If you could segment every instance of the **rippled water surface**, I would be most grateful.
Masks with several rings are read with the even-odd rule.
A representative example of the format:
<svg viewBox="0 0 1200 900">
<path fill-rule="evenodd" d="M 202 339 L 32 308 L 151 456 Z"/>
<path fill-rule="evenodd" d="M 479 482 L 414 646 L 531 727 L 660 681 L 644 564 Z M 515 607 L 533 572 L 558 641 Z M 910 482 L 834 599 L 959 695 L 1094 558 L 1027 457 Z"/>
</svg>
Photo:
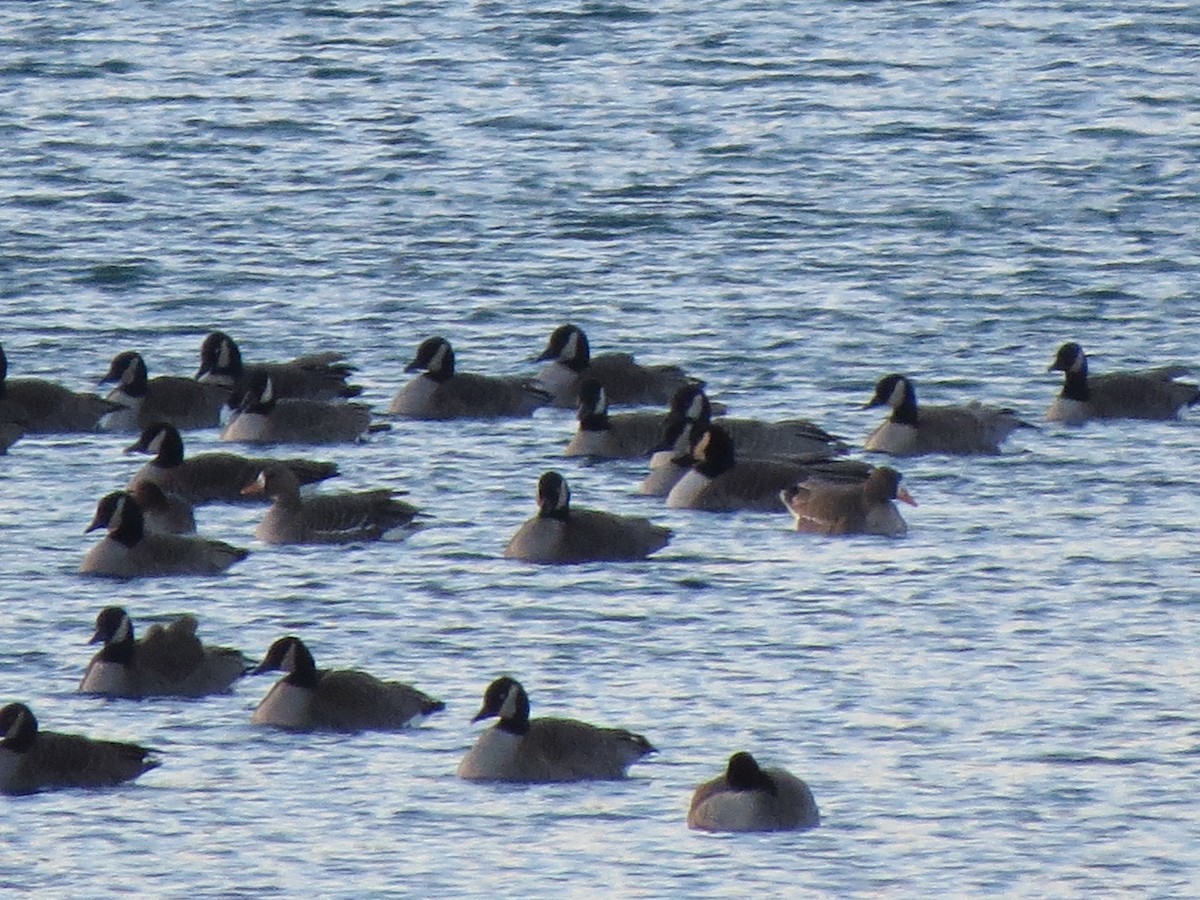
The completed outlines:
<svg viewBox="0 0 1200 900">
<path fill-rule="evenodd" d="M 201 531 L 253 549 L 227 576 L 111 585 L 76 576 L 94 503 L 141 464 L 122 454 L 127 435 L 26 437 L 0 461 L 0 661 L 4 698 L 28 701 L 46 727 L 142 741 L 162 750 L 165 765 L 126 788 L 6 800 L 0 887 L 50 894 L 417 896 L 1196 895 L 1200 884 L 1195 419 L 1020 432 L 997 458 L 905 460 L 906 482 L 919 500 L 905 541 L 797 536 L 785 516 L 678 513 L 635 494 L 640 464 L 581 465 L 555 458 L 574 425 L 566 410 L 517 423 L 401 424 L 363 445 L 308 452 L 342 465 L 341 487 L 401 486 L 435 518 L 407 542 L 344 548 L 269 548 L 252 541 L 257 509 L 203 508 Z M 1200 18 L 1191 3 L 550 3 L 113 3 L 0 6 L 0 294 L 10 372 L 91 386 L 118 350 L 140 349 L 154 374 L 192 374 L 203 334 L 221 327 L 255 360 L 337 347 L 351 356 L 370 403 L 385 409 L 419 340 L 437 332 L 453 340 L 462 370 L 525 373 L 553 326 L 574 320 L 594 345 L 685 365 L 738 415 L 806 415 L 857 441 L 878 417 L 860 409 L 879 375 L 907 371 L 926 401 L 1001 400 L 1037 421 L 1058 385 L 1045 369 L 1062 340 L 1082 341 L 1096 370 L 1199 360 Z M 260 655 L 276 636 L 300 633 L 321 663 L 407 679 L 447 702 L 447 712 L 402 735 L 284 735 L 248 726 L 269 676 L 205 701 L 106 702 L 74 695 L 97 608 L 118 601 L 143 625 L 194 611 L 206 638 Z M 661 750 L 622 783 L 521 788 L 469 785 L 454 778 L 485 684 L 502 671 L 523 679 L 539 711 L 640 730 Z M 499 559 L 506 538 L 531 511 L 537 475 L 553 466 L 568 474 L 575 503 L 650 515 L 676 529 L 671 546 L 647 563 L 538 569 Z M 823 827 L 801 834 L 712 837 L 685 829 L 689 793 L 740 748 L 805 777 L 821 805 Z M 216 434 L 186 434 L 189 453 L 218 447 Z"/>
</svg>

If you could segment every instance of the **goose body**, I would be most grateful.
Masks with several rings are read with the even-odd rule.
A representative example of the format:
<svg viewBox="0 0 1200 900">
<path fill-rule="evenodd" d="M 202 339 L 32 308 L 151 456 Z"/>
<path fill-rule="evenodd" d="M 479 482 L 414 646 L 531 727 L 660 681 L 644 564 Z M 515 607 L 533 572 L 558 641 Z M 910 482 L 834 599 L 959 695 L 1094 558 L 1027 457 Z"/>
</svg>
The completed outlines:
<svg viewBox="0 0 1200 900">
<path fill-rule="evenodd" d="M 87 552 L 79 568 L 81 574 L 123 578 L 170 575 L 208 575 L 221 573 L 246 556 L 247 551 L 222 542 L 197 536 L 153 532 L 146 529 L 143 514 L 135 499 L 126 492 L 113 492 L 100 500 L 95 517 L 86 532 L 107 526 L 107 535 Z"/>
<path fill-rule="evenodd" d="M 431 337 L 421 343 L 414 358 L 406 367 L 405 372 L 421 372 L 395 395 L 388 410 L 389 414 L 415 419 L 442 420 L 461 418 L 489 418 L 526 417 L 549 402 L 549 395 L 527 378 L 508 378 L 456 372 L 454 352 L 449 342 L 442 337 Z"/>
<path fill-rule="evenodd" d="M 6 794 L 26 794 L 55 789 L 107 787 L 135 779 L 160 764 L 149 749 L 132 743 L 92 739 L 80 735 L 41 731 L 34 715 L 25 704 L 11 703 L 0 709 L 0 791 Z"/>
<path fill-rule="evenodd" d="M 742 752 L 731 757 L 724 774 L 697 787 L 693 795 L 687 818 L 689 828 L 714 832 L 757 832 L 807 829 L 818 826 L 820 821 L 819 811 L 811 791 L 805 782 L 781 768 L 761 769 L 749 753 Z"/>
<path fill-rule="evenodd" d="M 263 470 L 244 490 L 248 495 L 264 495 L 274 501 L 255 530 L 256 537 L 265 543 L 282 544 L 307 544 L 344 543 L 378 540 L 410 527 L 419 513 L 418 508 L 397 498 L 391 488 L 356 492 L 340 492 L 302 496 L 294 473 L 288 467 L 275 465 Z"/>
<path fill-rule="evenodd" d="M 289 673 L 275 684 L 253 712 L 251 723 L 298 731 L 326 730 L 349 732 L 368 730 L 396 730 L 416 724 L 427 716 L 444 709 L 444 704 L 409 685 L 394 681 L 384 681 L 359 670 L 317 670 L 311 653 L 299 638 L 288 636 L 275 641 L 254 673 L 279 670 Z"/>
<path fill-rule="evenodd" d="M 0 346 L 0 417 L 21 422 L 27 433 L 67 433 L 96 431 L 103 416 L 121 408 L 118 404 L 91 393 L 76 392 L 54 382 L 33 378 L 8 379 L 7 374 L 7 357 Z"/>
<path fill-rule="evenodd" d="M 277 398 L 272 381 L 268 376 L 252 375 L 248 380 L 237 411 L 222 431 L 221 440 L 261 444 L 284 443 L 322 444 L 358 442 L 372 429 L 370 408 L 360 403 L 335 403 L 312 400 Z"/>
<path fill-rule="evenodd" d="M 103 643 L 104 647 L 93 657 L 78 687 L 78 692 L 125 698 L 164 696 L 196 697 L 228 692 L 235 681 L 247 671 L 246 661 L 240 652 L 231 648 L 206 646 L 196 637 L 197 621 L 193 616 L 184 616 L 165 626 L 153 625 L 135 641 L 133 624 L 125 610 L 119 607 L 108 607 L 99 613 L 91 643 Z"/>
<path fill-rule="evenodd" d="M 1089 376 L 1086 356 L 1080 346 L 1073 342 L 1062 345 L 1048 371 L 1064 371 L 1064 387 L 1047 410 L 1046 419 L 1070 425 L 1077 425 L 1095 419 L 1118 419 L 1169 420 L 1178 418 L 1182 409 L 1200 403 L 1200 389 L 1195 385 L 1174 380 L 1190 371 L 1187 367 L 1169 366 L 1143 371 L 1110 373 L 1097 376 Z"/>
<path fill-rule="evenodd" d="M 783 490 L 779 496 L 785 507 L 794 515 L 796 531 L 829 535 L 868 534 L 896 537 L 907 535 L 907 525 L 895 505 L 896 498 L 915 507 L 916 502 L 905 488 L 900 485 L 900 473 L 888 467 L 880 467 L 873 470 L 862 484 L 834 484 L 811 480 Z"/>
<path fill-rule="evenodd" d="M 460 763 L 457 775 L 465 780 L 537 783 L 620 779 L 625 777 L 629 766 L 654 750 L 646 738 L 623 729 L 598 727 L 572 719 L 546 717 L 529 719 L 529 700 L 522 686 L 512 678 L 503 677 L 492 682 L 485 693 L 482 707 L 472 722 L 498 716 L 499 723 L 482 733 Z"/>
<path fill-rule="evenodd" d="M 108 431 L 139 431 L 156 422 L 169 422 L 181 430 L 216 427 L 220 425 L 222 411 L 230 392 L 222 386 L 197 382 L 193 379 L 173 376 L 160 376 L 150 379 L 143 358 L 137 352 L 127 351 L 115 356 L 100 383 L 117 382 L 106 398 L 120 408 L 106 415 L 100 424 Z"/>
<path fill-rule="evenodd" d="M 864 445 L 865 450 L 905 456 L 932 453 L 957 454 L 999 454 L 1001 445 L 1017 428 L 1032 427 L 1011 410 L 989 406 L 974 402 L 960 406 L 917 406 L 915 385 L 903 375 L 893 374 L 883 378 L 877 383 L 874 394 L 864 409 L 889 404 L 892 414 L 868 436 Z"/>
<path fill-rule="evenodd" d="M 534 563 L 561 564 L 597 561 L 625 561 L 643 559 L 666 545 L 671 538 L 671 531 L 644 518 L 570 507 L 569 486 L 557 472 L 546 472 L 538 483 L 538 513 L 522 525 L 508 542 L 504 552 L 505 557 Z"/>
<path fill-rule="evenodd" d="M 690 378 L 676 365 L 644 366 L 636 363 L 632 355 L 624 353 L 611 353 L 592 356 L 586 334 L 575 325 L 567 324 L 559 327 L 551 335 L 545 348 L 537 360 L 547 362 L 536 378 L 539 386 L 550 394 L 552 406 L 575 408 L 578 403 L 578 390 L 583 380 L 590 377 L 603 384 L 611 404 L 668 406 L 675 392 L 685 385 L 697 381 Z"/>
<path fill-rule="evenodd" d="M 177 429 L 168 423 L 157 423 L 144 429 L 138 440 L 126 449 L 126 453 L 142 452 L 155 455 L 131 479 L 126 489 L 133 491 L 141 484 L 150 483 L 195 505 L 214 502 L 239 503 L 252 498 L 242 493 L 242 489 L 256 478 L 261 471 L 273 465 L 284 465 L 292 471 L 300 485 L 314 484 L 339 474 L 335 463 L 300 459 L 274 459 L 266 457 L 248 457 L 226 452 L 208 452 L 185 458 L 182 438 Z"/>
<path fill-rule="evenodd" d="M 650 456 L 661 439 L 664 417 L 660 412 L 632 412 L 609 415 L 607 393 L 599 381 L 587 377 L 579 387 L 578 429 L 564 451 L 564 457 L 588 457 L 600 459 L 636 459 Z"/>
<path fill-rule="evenodd" d="M 348 384 L 347 380 L 353 372 L 353 367 L 345 363 L 343 354 L 335 352 L 320 353 L 299 357 L 290 361 L 245 365 L 239 347 L 229 335 L 216 330 L 205 337 L 200 349 L 200 366 L 195 376 L 196 381 L 217 385 L 230 392 L 241 391 L 252 375 L 271 377 L 277 397 L 317 400 L 330 400 L 354 397 L 362 393 L 361 386 Z"/>
</svg>

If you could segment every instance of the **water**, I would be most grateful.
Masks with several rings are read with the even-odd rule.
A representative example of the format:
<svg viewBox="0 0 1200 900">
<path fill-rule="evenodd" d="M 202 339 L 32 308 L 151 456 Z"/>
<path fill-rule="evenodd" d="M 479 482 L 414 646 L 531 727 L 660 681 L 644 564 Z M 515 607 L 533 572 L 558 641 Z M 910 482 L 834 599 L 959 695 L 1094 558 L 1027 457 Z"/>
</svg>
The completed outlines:
<svg viewBox="0 0 1200 900">
<path fill-rule="evenodd" d="M 404 486 L 437 523 L 401 545 L 273 549 L 252 543 L 255 510 L 204 508 L 201 531 L 254 549 L 227 577 L 107 585 L 75 576 L 95 500 L 134 471 L 123 436 L 25 438 L 3 459 L 0 495 L 0 653 L 5 697 L 30 702 L 46 727 L 142 741 L 162 749 L 166 763 L 130 788 L 7 800 L 0 886 L 46 894 L 224 896 L 287 891 L 326 895 L 1195 895 L 1200 882 L 1194 499 L 1195 421 L 1022 432 L 998 459 L 915 459 L 900 466 L 919 501 L 906 541 L 824 540 L 788 532 L 787 517 L 674 513 L 635 495 L 637 464 L 584 467 L 555 458 L 572 427 L 569 413 L 547 410 L 526 423 L 404 424 L 364 445 L 312 454 L 342 465 L 342 487 Z M 220 326 L 258 360 L 336 347 L 352 356 L 371 404 L 385 408 L 417 343 L 434 332 L 452 339 L 462 370 L 520 373 L 561 321 L 583 324 L 596 347 L 685 364 L 739 415 L 805 415 L 859 440 L 878 418 L 859 409 L 880 374 L 908 372 L 925 401 L 1000 400 L 1036 419 L 1058 387 L 1045 368 L 1062 340 L 1080 340 L 1098 371 L 1195 358 L 1200 24 L 1190 4 L 816 3 L 802 7 L 730 0 L 713 4 L 15 3 L 0 8 L 0 134 L 3 140 L 0 279 L 10 371 L 88 387 L 120 349 L 142 350 L 153 374 L 194 372 L 201 337 Z M 191 610 L 207 638 L 258 655 L 280 634 L 301 633 L 321 663 L 407 679 L 448 702 L 447 712 L 404 735 L 290 736 L 248 727 L 267 676 L 205 701 L 106 702 L 74 696 L 95 611 L 118 601 L 143 625 Z M 539 711 L 642 730 L 661 750 L 625 783 L 518 788 L 463 784 L 453 776 L 486 683 L 501 671 L 521 677 Z M 649 563 L 534 569 L 497 559 L 506 538 L 531 511 L 537 475 L 553 465 L 568 474 L 576 503 L 651 515 L 677 529 L 670 548 Z M 711 837 L 683 827 L 690 791 L 740 748 L 807 778 L 824 815 L 821 829 L 798 835 Z M 193 433 L 189 453 L 217 447 L 214 434 Z"/>
</svg>

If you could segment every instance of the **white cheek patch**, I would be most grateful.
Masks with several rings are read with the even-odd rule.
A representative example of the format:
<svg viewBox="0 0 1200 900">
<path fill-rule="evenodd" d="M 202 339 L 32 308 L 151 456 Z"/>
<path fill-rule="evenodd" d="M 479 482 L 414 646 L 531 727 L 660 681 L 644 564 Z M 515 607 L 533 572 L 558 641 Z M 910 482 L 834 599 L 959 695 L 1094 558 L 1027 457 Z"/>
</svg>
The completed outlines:
<svg viewBox="0 0 1200 900">
<path fill-rule="evenodd" d="M 706 431 L 697 442 L 693 450 L 693 455 L 696 459 L 703 460 L 706 458 L 706 452 L 709 446 L 711 439 L 711 433 Z"/>
<path fill-rule="evenodd" d="M 165 439 L 165 431 L 159 431 L 149 444 L 147 449 L 152 454 L 156 455 L 160 453 Z"/>
<path fill-rule="evenodd" d="M 556 504 L 556 509 L 566 509 L 569 505 L 570 495 L 569 486 L 564 479 L 561 483 Z"/>
<path fill-rule="evenodd" d="M 120 383 L 122 385 L 131 384 L 135 379 L 138 366 L 136 359 L 131 359 L 122 372 Z"/>
<path fill-rule="evenodd" d="M 220 342 L 217 360 L 217 368 L 223 369 L 231 366 L 232 362 L 232 348 L 230 342 L 224 340 Z"/>
<path fill-rule="evenodd" d="M 430 372 L 442 372 L 445 368 L 446 358 L 450 348 L 448 344 L 442 343 L 438 347 L 427 368 Z"/>
<path fill-rule="evenodd" d="M 897 382 L 890 396 L 888 403 L 891 408 L 895 409 L 904 404 L 907 397 L 908 391 L 908 386 L 906 380 L 900 379 Z"/>
<path fill-rule="evenodd" d="M 500 719 L 509 719 L 514 718 L 517 714 L 517 689 L 515 686 L 509 688 L 499 712 Z"/>
<path fill-rule="evenodd" d="M 296 654 L 296 647 L 295 643 L 290 643 L 279 667 L 285 671 L 291 672 L 295 671 L 297 663 Z"/>
<path fill-rule="evenodd" d="M 559 359 L 566 360 L 573 360 L 578 356 L 579 350 L 579 336 L 578 332 L 572 332 L 559 355 Z"/>
<path fill-rule="evenodd" d="M 131 621 L 127 614 L 121 618 L 120 623 L 111 640 L 116 643 L 122 642 L 130 637 L 132 628 Z"/>
<path fill-rule="evenodd" d="M 272 379 L 267 378 L 262 392 L 260 398 L 262 404 L 269 404 L 274 399 L 273 395 L 274 389 Z"/>
<path fill-rule="evenodd" d="M 704 403 L 702 395 L 697 394 L 690 403 L 686 411 L 686 419 L 693 422 L 699 421 L 703 412 Z"/>
<path fill-rule="evenodd" d="M 113 532 L 119 530 L 123 517 L 127 498 L 123 496 L 118 499 L 110 516 L 108 531 Z"/>
<path fill-rule="evenodd" d="M 595 410 L 596 414 L 602 414 L 606 412 L 608 408 L 607 394 L 605 389 L 601 387 L 598 392 L 597 400 L 595 406 Z"/>
</svg>

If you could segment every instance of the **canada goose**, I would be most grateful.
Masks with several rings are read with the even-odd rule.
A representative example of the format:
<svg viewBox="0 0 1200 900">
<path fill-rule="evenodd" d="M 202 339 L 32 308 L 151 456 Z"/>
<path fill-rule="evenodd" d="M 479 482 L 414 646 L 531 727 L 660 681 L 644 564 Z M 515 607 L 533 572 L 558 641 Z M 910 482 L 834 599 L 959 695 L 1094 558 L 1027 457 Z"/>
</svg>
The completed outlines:
<svg viewBox="0 0 1200 900">
<path fill-rule="evenodd" d="M 383 681 L 365 672 L 354 670 L 318 670 L 310 651 L 299 638 L 289 636 L 278 639 L 272 644 L 262 662 L 251 674 L 280 670 L 289 673 L 275 684 L 253 712 L 251 723 L 295 730 L 329 730 L 343 732 L 370 730 L 395 730 L 416 724 L 425 717 L 446 708 L 444 703 L 430 697 L 412 686 L 394 681 Z"/>
<path fill-rule="evenodd" d="M 260 472 L 256 479 L 242 489 L 248 495 L 264 495 L 274 501 L 254 533 L 263 542 L 277 544 L 304 544 L 345 543 L 383 539 L 402 529 L 409 528 L 420 511 L 414 506 L 396 498 L 393 489 L 381 489 L 357 492 L 341 492 L 301 496 L 299 484 L 292 470 L 283 465 L 272 465 Z"/>
<path fill-rule="evenodd" d="M 644 366 L 637 364 L 630 353 L 608 353 L 592 357 L 586 335 L 576 325 L 566 324 L 557 328 L 551 335 L 545 348 L 535 361 L 550 361 L 537 376 L 537 383 L 552 396 L 552 405 L 574 409 L 578 402 L 578 389 L 583 378 L 596 378 L 605 388 L 611 404 L 668 406 L 675 391 L 686 384 L 697 382 L 677 367 L 668 365 Z"/>
<path fill-rule="evenodd" d="M 536 563 L 579 563 L 593 561 L 623 561 L 643 559 L 666 545 L 671 538 L 671 531 L 644 518 L 570 507 L 570 489 L 560 473 L 551 471 L 543 474 L 539 480 L 537 493 L 538 513 L 519 527 L 505 548 L 504 557 Z"/>
<path fill-rule="evenodd" d="M 864 481 L 873 467 L 868 464 L 851 460 L 828 459 L 823 456 L 807 460 L 741 459 L 736 456 L 733 441 L 720 425 L 711 425 L 696 439 L 691 452 L 695 464 L 671 489 L 666 498 L 668 508 L 720 511 L 750 510 L 761 511 L 779 510 L 779 492 L 801 481 L 816 477 L 829 481 L 853 483 Z"/>
<path fill-rule="evenodd" d="M 138 431 L 155 422 L 166 421 L 181 429 L 217 427 L 220 423 L 222 410 L 229 396 L 229 390 L 221 386 L 201 383 L 189 378 L 162 375 L 149 380 L 144 358 L 138 352 L 126 351 L 116 355 L 100 383 L 118 382 L 106 398 L 118 404 L 121 408 L 104 416 L 100 426 L 110 431 Z"/>
<path fill-rule="evenodd" d="M 23 423 L 26 433 L 63 433 L 96 431 L 103 416 L 121 408 L 119 404 L 90 393 L 76 392 L 54 382 L 35 378 L 7 379 L 7 357 L 0 346 L 0 417 Z"/>
<path fill-rule="evenodd" d="M 819 812 L 811 791 L 805 782 L 781 768 L 761 769 L 749 752 L 739 752 L 732 755 L 724 774 L 697 787 L 693 795 L 687 818 L 688 828 L 714 832 L 738 832 L 800 830 L 818 826 L 820 822 Z"/>
<path fill-rule="evenodd" d="M 893 501 L 897 499 L 914 507 L 918 504 L 900 483 L 901 474 L 891 467 L 878 467 L 871 472 L 862 484 L 833 484 L 816 480 L 807 481 L 781 491 L 780 498 L 787 509 L 794 515 L 796 531 L 829 535 L 866 534 L 900 537 L 907 533 L 907 526 Z"/>
<path fill-rule="evenodd" d="M 301 485 L 313 484 L 338 475 L 338 466 L 334 463 L 295 458 L 275 459 L 264 457 L 247 457 L 227 452 L 210 452 L 184 458 L 184 443 L 178 430 L 168 423 L 156 423 L 143 430 L 138 440 L 125 449 L 125 453 L 147 453 L 155 456 L 133 476 L 126 489 L 131 491 L 141 483 L 152 482 L 167 492 L 183 498 L 196 505 L 214 502 L 237 503 L 252 499 L 241 490 L 264 469 L 274 465 L 282 465 L 292 470 Z"/>
<path fill-rule="evenodd" d="M 863 409 L 887 405 L 893 410 L 890 416 L 868 436 L 863 449 L 895 455 L 917 455 L 927 453 L 962 454 L 994 454 L 1000 452 L 1000 446 L 1015 429 L 1032 426 L 1021 420 L 1013 410 L 987 406 L 974 401 L 964 406 L 923 406 L 918 410 L 915 387 L 911 380 L 901 374 L 890 374 L 877 382 L 873 396 Z"/>
<path fill-rule="evenodd" d="M 170 534 L 148 531 L 145 527 L 143 514 L 135 499 L 125 492 L 112 492 L 99 501 L 95 517 L 84 533 L 107 526 L 107 535 L 86 553 L 79 570 L 81 574 L 125 578 L 179 574 L 209 575 L 222 572 L 248 555 L 247 551 L 222 542 L 191 535 Z"/>
<path fill-rule="evenodd" d="M 438 420 L 469 418 L 526 417 L 549 402 L 549 395 L 528 378 L 498 377 L 456 372 L 454 351 L 446 339 L 434 336 L 426 339 L 419 345 L 415 357 L 405 368 L 405 372 L 423 372 L 396 393 L 388 410 L 389 414 L 417 419 Z"/>
<path fill-rule="evenodd" d="M 370 408 L 361 403 L 336 403 L 312 400 L 280 398 L 276 397 L 272 377 L 254 372 L 248 378 L 236 412 L 221 433 L 221 440 L 254 443 L 296 443 L 319 444 L 357 442 L 370 432 L 387 426 L 372 426 Z"/>
<path fill-rule="evenodd" d="M 196 381 L 216 384 L 233 391 L 243 387 L 248 376 L 256 372 L 270 376 L 275 388 L 276 396 L 316 400 L 344 399 L 361 395 L 362 386 L 348 384 L 347 380 L 353 371 L 353 367 L 343 362 L 344 355 L 333 351 L 302 356 L 286 362 L 244 365 L 239 347 L 229 335 L 215 330 L 206 336 L 200 348 L 200 366 L 195 376 Z"/>
<path fill-rule="evenodd" d="M 1065 376 L 1063 389 L 1051 404 L 1046 414 L 1047 420 L 1073 425 L 1081 424 L 1091 419 L 1127 418 L 1149 420 L 1178 419 L 1182 407 L 1195 405 L 1200 399 L 1200 389 L 1196 385 L 1174 381 L 1177 377 L 1191 373 L 1185 366 L 1166 366 L 1144 371 L 1118 372 L 1089 377 L 1086 357 L 1079 343 L 1070 342 L 1062 345 L 1048 371 L 1062 370 Z"/>
<path fill-rule="evenodd" d="M 607 392 L 598 380 L 587 378 L 579 386 L 578 429 L 564 451 L 564 457 L 588 457 L 608 459 L 635 459 L 650 456 L 659 442 L 665 416 L 659 412 L 643 412 L 639 411 L 609 415 Z"/>
<path fill-rule="evenodd" d="M 78 692 L 125 698 L 164 696 L 195 697 L 228 692 L 235 681 L 248 671 L 246 661 L 240 651 L 224 647 L 204 646 L 196 636 L 197 620 L 191 615 L 182 616 L 166 626 L 153 624 L 143 636 L 135 640 L 133 624 L 124 608 L 112 606 L 104 609 L 97 615 L 94 633 L 89 643 L 103 643 L 104 647 L 91 660 L 78 688 Z"/>
<path fill-rule="evenodd" d="M 482 733 L 459 764 L 458 777 L 474 781 L 538 782 L 561 782 L 587 780 L 612 780 L 624 778 L 628 767 L 656 749 L 644 737 L 623 729 L 597 727 L 572 719 L 543 717 L 530 720 L 529 698 L 520 683 L 506 676 L 495 680 L 486 689 L 482 707 L 471 721 L 476 722 L 494 716 L 499 717 L 498 723 Z"/>
<path fill-rule="evenodd" d="M 194 534 L 196 530 L 194 511 L 191 503 L 185 499 L 173 494 L 169 494 L 156 484 L 149 481 L 142 481 L 128 490 L 129 495 L 135 499 L 142 512 L 146 528 L 152 531 L 177 534 Z"/>
<path fill-rule="evenodd" d="M 11 702 L 0 711 L 0 792 L 16 795 L 55 789 L 105 787 L 132 780 L 161 764 L 151 755 L 154 751 L 136 744 L 93 739 L 79 735 L 39 731 L 37 719 L 25 704 Z"/>
</svg>

